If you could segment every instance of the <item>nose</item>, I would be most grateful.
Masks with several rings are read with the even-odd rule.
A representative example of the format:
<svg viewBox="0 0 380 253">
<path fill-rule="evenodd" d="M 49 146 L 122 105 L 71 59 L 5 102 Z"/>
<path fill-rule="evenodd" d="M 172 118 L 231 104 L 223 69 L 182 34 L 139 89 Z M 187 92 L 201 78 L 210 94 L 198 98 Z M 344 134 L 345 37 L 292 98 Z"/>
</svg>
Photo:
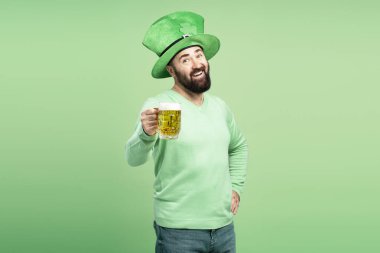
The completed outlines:
<svg viewBox="0 0 380 253">
<path fill-rule="evenodd" d="M 197 69 L 203 67 L 204 65 L 204 64 L 201 59 L 194 58 L 193 61 L 193 69 Z"/>
</svg>

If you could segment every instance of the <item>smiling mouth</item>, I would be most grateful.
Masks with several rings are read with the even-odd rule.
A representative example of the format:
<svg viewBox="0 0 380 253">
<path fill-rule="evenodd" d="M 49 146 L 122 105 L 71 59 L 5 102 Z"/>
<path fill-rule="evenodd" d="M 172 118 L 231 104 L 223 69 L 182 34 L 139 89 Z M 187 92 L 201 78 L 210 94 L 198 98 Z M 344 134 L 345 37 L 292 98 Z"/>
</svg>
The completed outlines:
<svg viewBox="0 0 380 253">
<path fill-rule="evenodd" d="M 192 75 L 192 76 L 197 78 L 203 76 L 204 75 L 204 71 L 198 71 L 196 72 Z"/>
</svg>

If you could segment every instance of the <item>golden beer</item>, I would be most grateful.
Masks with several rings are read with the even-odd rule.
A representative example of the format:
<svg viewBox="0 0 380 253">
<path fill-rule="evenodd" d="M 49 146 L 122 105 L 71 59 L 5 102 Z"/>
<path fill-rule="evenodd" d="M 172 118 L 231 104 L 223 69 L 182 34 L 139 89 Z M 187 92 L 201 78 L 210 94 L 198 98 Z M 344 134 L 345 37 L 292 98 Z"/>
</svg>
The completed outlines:
<svg viewBox="0 0 380 253">
<path fill-rule="evenodd" d="M 180 131 L 181 123 L 181 109 L 179 104 L 177 103 L 160 103 L 158 117 L 158 125 L 159 137 L 162 139 L 175 139 L 177 138 Z"/>
</svg>

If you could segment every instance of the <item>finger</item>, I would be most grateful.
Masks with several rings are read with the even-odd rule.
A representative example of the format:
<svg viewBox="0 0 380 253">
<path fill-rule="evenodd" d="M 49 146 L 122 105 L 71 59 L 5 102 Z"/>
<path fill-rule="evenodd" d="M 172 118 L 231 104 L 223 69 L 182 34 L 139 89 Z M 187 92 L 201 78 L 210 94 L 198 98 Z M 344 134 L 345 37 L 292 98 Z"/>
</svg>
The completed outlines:
<svg viewBox="0 0 380 253">
<path fill-rule="evenodd" d="M 158 125 L 154 124 L 152 125 L 147 125 L 146 128 L 152 130 L 156 130 L 158 127 Z"/>
<path fill-rule="evenodd" d="M 238 209 L 238 205 L 235 201 L 234 207 L 232 212 L 234 213 L 232 214 L 236 214 Z"/>
<path fill-rule="evenodd" d="M 231 202 L 231 212 L 233 212 L 235 203 L 234 198 L 232 195 Z"/>
<path fill-rule="evenodd" d="M 152 135 L 156 134 L 157 130 L 157 128 L 147 127 L 148 128 L 144 129 L 145 131 L 148 135 Z"/>
<path fill-rule="evenodd" d="M 237 210 L 238 204 L 235 200 L 234 205 L 234 212 Z"/>
<path fill-rule="evenodd" d="M 142 121 L 153 121 L 158 119 L 158 116 L 156 114 L 153 114 L 149 115 L 142 115 L 141 118 Z"/>
<path fill-rule="evenodd" d="M 149 127 L 157 126 L 158 128 L 158 121 L 151 121 L 143 120 L 141 123 L 144 128 Z"/>
<path fill-rule="evenodd" d="M 154 114 L 149 114 L 151 115 L 146 115 L 146 119 L 151 120 L 157 120 L 158 119 L 158 115 Z"/>
<path fill-rule="evenodd" d="M 143 119 L 141 120 L 143 124 L 150 124 L 157 123 L 158 125 L 158 119 Z"/>
<path fill-rule="evenodd" d="M 236 207 L 236 201 L 235 203 L 234 199 L 232 199 L 231 204 L 231 212 L 235 212 L 234 211 Z"/>
<path fill-rule="evenodd" d="M 234 201 L 233 206 L 233 210 L 231 211 L 235 214 L 236 214 L 239 206 L 239 200 L 235 198 Z"/>
<path fill-rule="evenodd" d="M 152 127 L 157 126 L 158 128 L 158 122 L 156 121 L 146 121 L 148 122 L 144 122 L 144 125 L 147 127 Z"/>
<path fill-rule="evenodd" d="M 235 206 L 233 204 L 231 207 L 231 211 L 233 214 L 235 210 Z"/>
<path fill-rule="evenodd" d="M 142 122 L 142 126 L 144 130 L 146 133 L 151 132 L 153 132 L 154 130 L 154 134 L 158 128 L 158 122 Z"/>
<path fill-rule="evenodd" d="M 143 112 L 145 115 L 157 115 L 158 113 L 158 108 L 150 108 L 152 109 L 148 109 Z"/>
<path fill-rule="evenodd" d="M 239 206 L 239 200 L 237 200 L 235 204 L 235 213 L 237 213 Z"/>
<path fill-rule="evenodd" d="M 233 191 L 232 192 L 233 197 L 235 197 L 239 202 L 240 200 L 240 196 L 237 192 Z"/>
</svg>

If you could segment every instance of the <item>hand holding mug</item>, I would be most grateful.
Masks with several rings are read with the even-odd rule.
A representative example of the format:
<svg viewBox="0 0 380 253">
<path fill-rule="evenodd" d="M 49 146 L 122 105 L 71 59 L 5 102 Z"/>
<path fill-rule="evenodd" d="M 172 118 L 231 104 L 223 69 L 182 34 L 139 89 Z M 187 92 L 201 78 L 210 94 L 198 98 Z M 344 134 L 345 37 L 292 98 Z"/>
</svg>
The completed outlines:
<svg viewBox="0 0 380 253">
<path fill-rule="evenodd" d="M 159 112 L 158 108 L 152 108 L 146 110 L 141 113 L 141 121 L 142 127 L 145 133 L 150 136 L 155 135 L 158 129 L 158 112 Z"/>
</svg>

